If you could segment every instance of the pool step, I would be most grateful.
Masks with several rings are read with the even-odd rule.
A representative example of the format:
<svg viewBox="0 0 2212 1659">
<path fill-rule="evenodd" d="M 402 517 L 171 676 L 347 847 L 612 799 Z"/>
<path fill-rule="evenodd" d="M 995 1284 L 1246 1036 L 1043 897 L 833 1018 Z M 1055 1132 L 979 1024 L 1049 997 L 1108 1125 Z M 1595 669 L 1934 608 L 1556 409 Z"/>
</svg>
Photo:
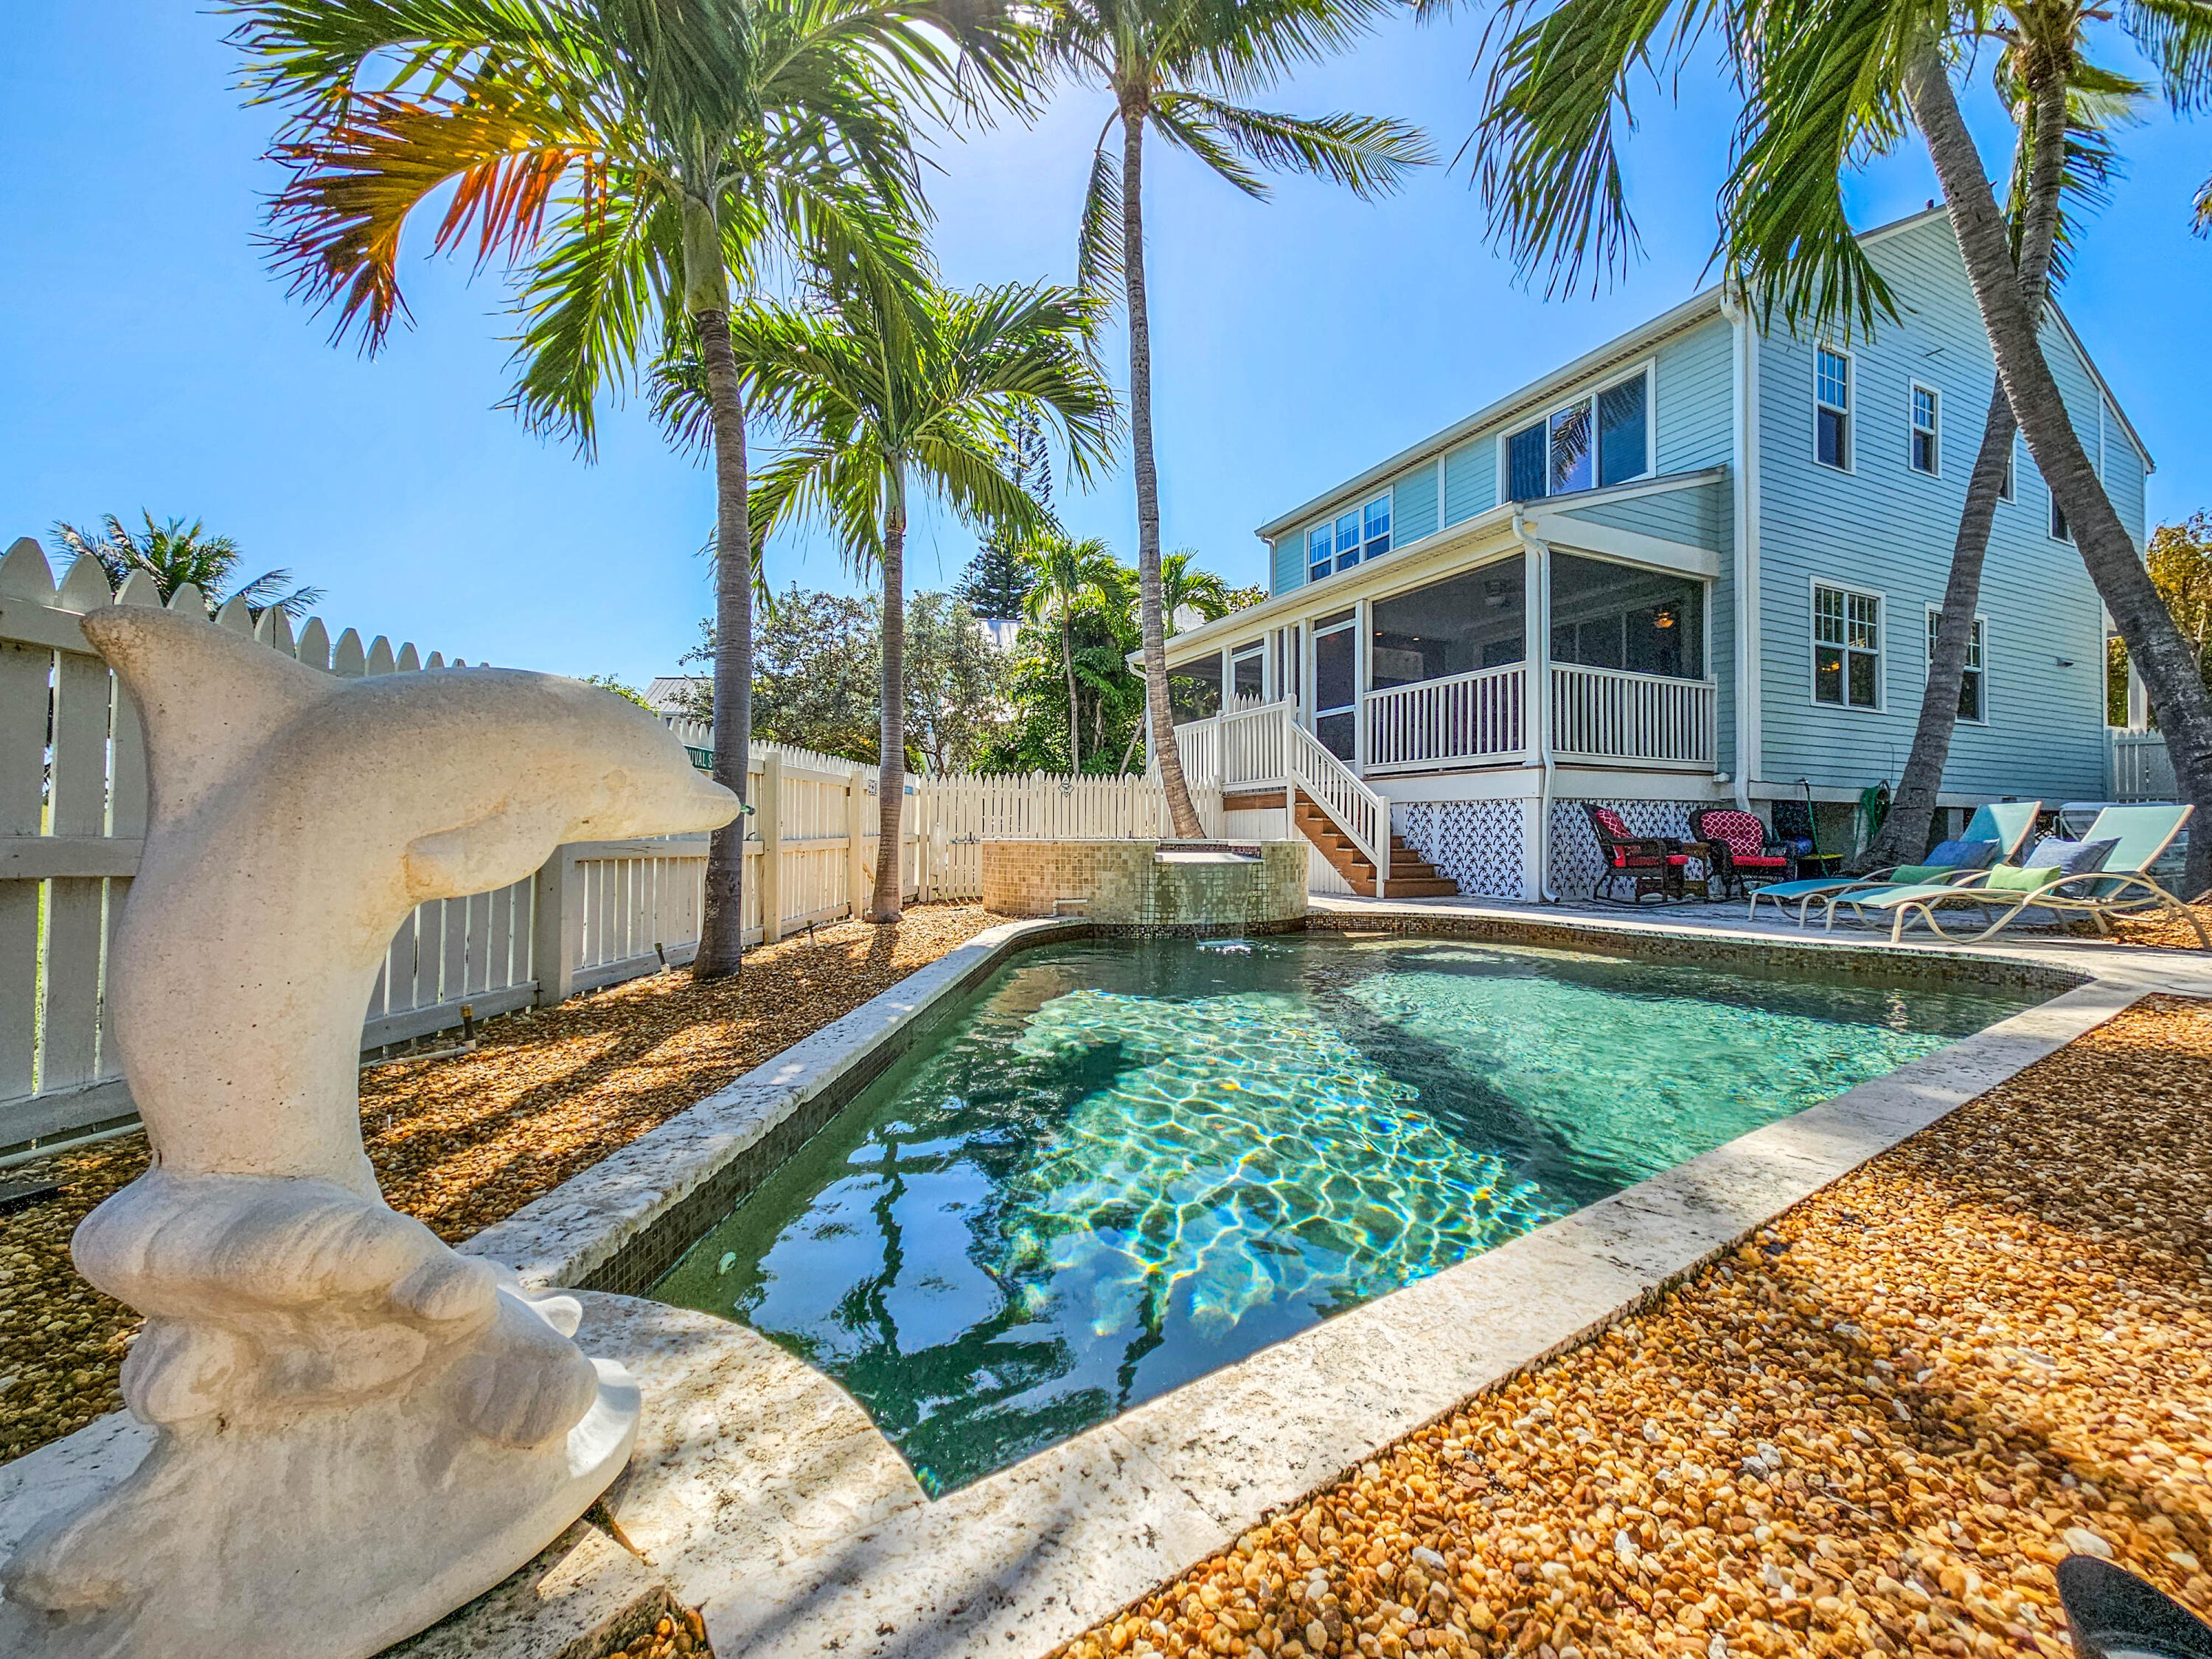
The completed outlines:
<svg viewBox="0 0 2212 1659">
<path fill-rule="evenodd" d="M 1301 793 L 1297 800 L 1294 820 L 1299 831 L 1311 841 L 1358 895 L 1375 896 L 1375 865 L 1317 805 Z M 1460 890 L 1455 881 L 1442 876 L 1434 866 L 1407 846 L 1402 836 L 1392 835 L 1386 897 L 1455 896 Z"/>
</svg>

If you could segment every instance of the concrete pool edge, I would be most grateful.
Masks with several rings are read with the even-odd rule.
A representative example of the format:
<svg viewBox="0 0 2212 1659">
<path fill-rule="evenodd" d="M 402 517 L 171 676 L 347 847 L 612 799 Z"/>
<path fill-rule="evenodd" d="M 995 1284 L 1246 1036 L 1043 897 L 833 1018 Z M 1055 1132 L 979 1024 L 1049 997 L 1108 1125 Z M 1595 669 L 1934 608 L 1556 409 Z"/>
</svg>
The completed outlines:
<svg viewBox="0 0 2212 1659">
<path fill-rule="evenodd" d="M 1043 1654 L 1453 1406 L 1627 1315 L 1791 1205 L 2155 990 L 2212 994 L 2212 974 L 2154 952 L 1911 950 L 1577 920 L 1364 906 L 1315 920 L 1324 928 L 1387 927 L 1533 944 L 1708 957 L 1774 946 L 1820 967 L 1909 954 L 1915 969 L 1963 979 L 2074 987 L 1975 1036 L 1196 1381 L 936 1502 L 896 1502 L 878 1486 L 873 1513 L 841 1534 L 827 1527 L 772 1562 L 726 1534 L 653 1558 L 682 1601 L 708 1602 L 710 1632 L 723 1651 L 757 1654 Z M 1037 922 L 992 929 L 474 1241 L 470 1247 L 542 1282 L 616 1288 L 604 1275 L 643 1230 L 699 1206 L 713 1175 L 823 1100 L 817 1128 L 894 1058 L 935 1024 L 933 1017 L 1018 950 L 1089 933 L 1085 925 Z M 843 1509 L 842 1472 L 820 1464 L 789 1500 Z"/>
</svg>

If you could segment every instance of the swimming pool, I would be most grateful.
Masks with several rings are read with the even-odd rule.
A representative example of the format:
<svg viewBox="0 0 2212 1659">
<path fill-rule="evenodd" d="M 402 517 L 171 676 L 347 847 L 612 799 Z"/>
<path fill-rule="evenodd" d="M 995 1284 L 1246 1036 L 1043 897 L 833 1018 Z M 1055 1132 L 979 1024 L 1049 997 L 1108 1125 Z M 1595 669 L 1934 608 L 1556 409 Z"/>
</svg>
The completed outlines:
<svg viewBox="0 0 2212 1659">
<path fill-rule="evenodd" d="M 1836 983 L 1451 939 L 1310 933 L 1237 942 L 1091 940 L 1018 954 L 676 1262 L 651 1294 L 750 1324 L 836 1378 L 859 1400 L 933 1494 L 957 1487 L 1344 1310 L 1424 1277 L 1977 1030 L 2039 1000 L 2034 994 Z"/>
</svg>

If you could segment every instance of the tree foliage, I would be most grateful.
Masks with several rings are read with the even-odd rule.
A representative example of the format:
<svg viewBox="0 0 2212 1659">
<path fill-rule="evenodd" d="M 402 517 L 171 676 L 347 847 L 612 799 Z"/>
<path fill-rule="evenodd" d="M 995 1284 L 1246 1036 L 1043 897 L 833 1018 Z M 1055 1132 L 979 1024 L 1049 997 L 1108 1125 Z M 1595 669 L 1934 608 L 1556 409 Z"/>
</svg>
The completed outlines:
<svg viewBox="0 0 2212 1659">
<path fill-rule="evenodd" d="M 158 522 L 143 511 L 144 531 L 133 532 L 114 514 L 105 515 L 97 529 L 89 532 L 58 520 L 52 530 L 52 546 L 64 560 L 89 556 L 100 565 L 112 586 L 119 587 L 131 575 L 142 572 L 151 577 L 165 605 L 187 583 L 200 590 L 211 613 L 234 598 L 242 598 L 255 617 L 271 606 L 295 621 L 307 614 L 325 595 L 322 588 L 295 585 L 290 569 L 275 568 L 243 581 L 234 580 L 241 556 L 233 538 L 208 533 L 198 519 L 186 526 L 180 517 Z"/>
<path fill-rule="evenodd" d="M 764 738 L 871 765 L 879 763 L 880 611 L 876 600 L 803 590 L 794 584 L 763 606 L 757 635 L 753 701 L 755 732 Z M 979 769 L 1002 746 L 1014 723 L 1008 659 L 991 647 L 971 611 L 949 595 L 925 593 L 914 596 L 908 607 L 906 725 L 908 764 L 937 773 Z M 702 621 L 702 641 L 684 660 L 713 660 L 713 623 Z"/>
<path fill-rule="evenodd" d="M 2150 575 L 2180 631 L 2196 647 L 2200 675 L 2212 687 L 2212 514 L 2200 512 L 2184 520 L 2159 526 L 2153 533 L 2146 554 Z"/>
</svg>

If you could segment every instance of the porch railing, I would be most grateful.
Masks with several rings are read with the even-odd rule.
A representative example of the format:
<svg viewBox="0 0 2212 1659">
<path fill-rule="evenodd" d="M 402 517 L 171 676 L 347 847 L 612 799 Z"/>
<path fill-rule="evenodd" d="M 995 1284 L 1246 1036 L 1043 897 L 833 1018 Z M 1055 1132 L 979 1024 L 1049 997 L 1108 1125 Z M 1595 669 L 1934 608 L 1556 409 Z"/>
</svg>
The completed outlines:
<svg viewBox="0 0 2212 1659">
<path fill-rule="evenodd" d="M 1284 740 L 1285 702 L 1244 706 L 1203 721 L 1187 723 L 1176 728 L 1176 740 L 1187 779 L 1194 787 L 1204 783 L 1233 790 L 1283 786 L 1286 778 Z"/>
<path fill-rule="evenodd" d="M 1526 749 L 1526 665 L 1516 664 L 1426 681 L 1370 694 L 1365 701 L 1369 769 L 1411 767 L 1521 755 Z"/>
<path fill-rule="evenodd" d="M 1553 752 L 1559 758 L 1638 761 L 1663 764 L 1712 764 L 1717 690 L 1712 683 L 1556 663 L 1552 669 L 1552 725 Z"/>
<path fill-rule="evenodd" d="M 2115 729 L 2109 731 L 2109 793 L 2113 801 L 2176 799 L 2177 783 L 2172 761 L 2161 732 Z"/>
</svg>

